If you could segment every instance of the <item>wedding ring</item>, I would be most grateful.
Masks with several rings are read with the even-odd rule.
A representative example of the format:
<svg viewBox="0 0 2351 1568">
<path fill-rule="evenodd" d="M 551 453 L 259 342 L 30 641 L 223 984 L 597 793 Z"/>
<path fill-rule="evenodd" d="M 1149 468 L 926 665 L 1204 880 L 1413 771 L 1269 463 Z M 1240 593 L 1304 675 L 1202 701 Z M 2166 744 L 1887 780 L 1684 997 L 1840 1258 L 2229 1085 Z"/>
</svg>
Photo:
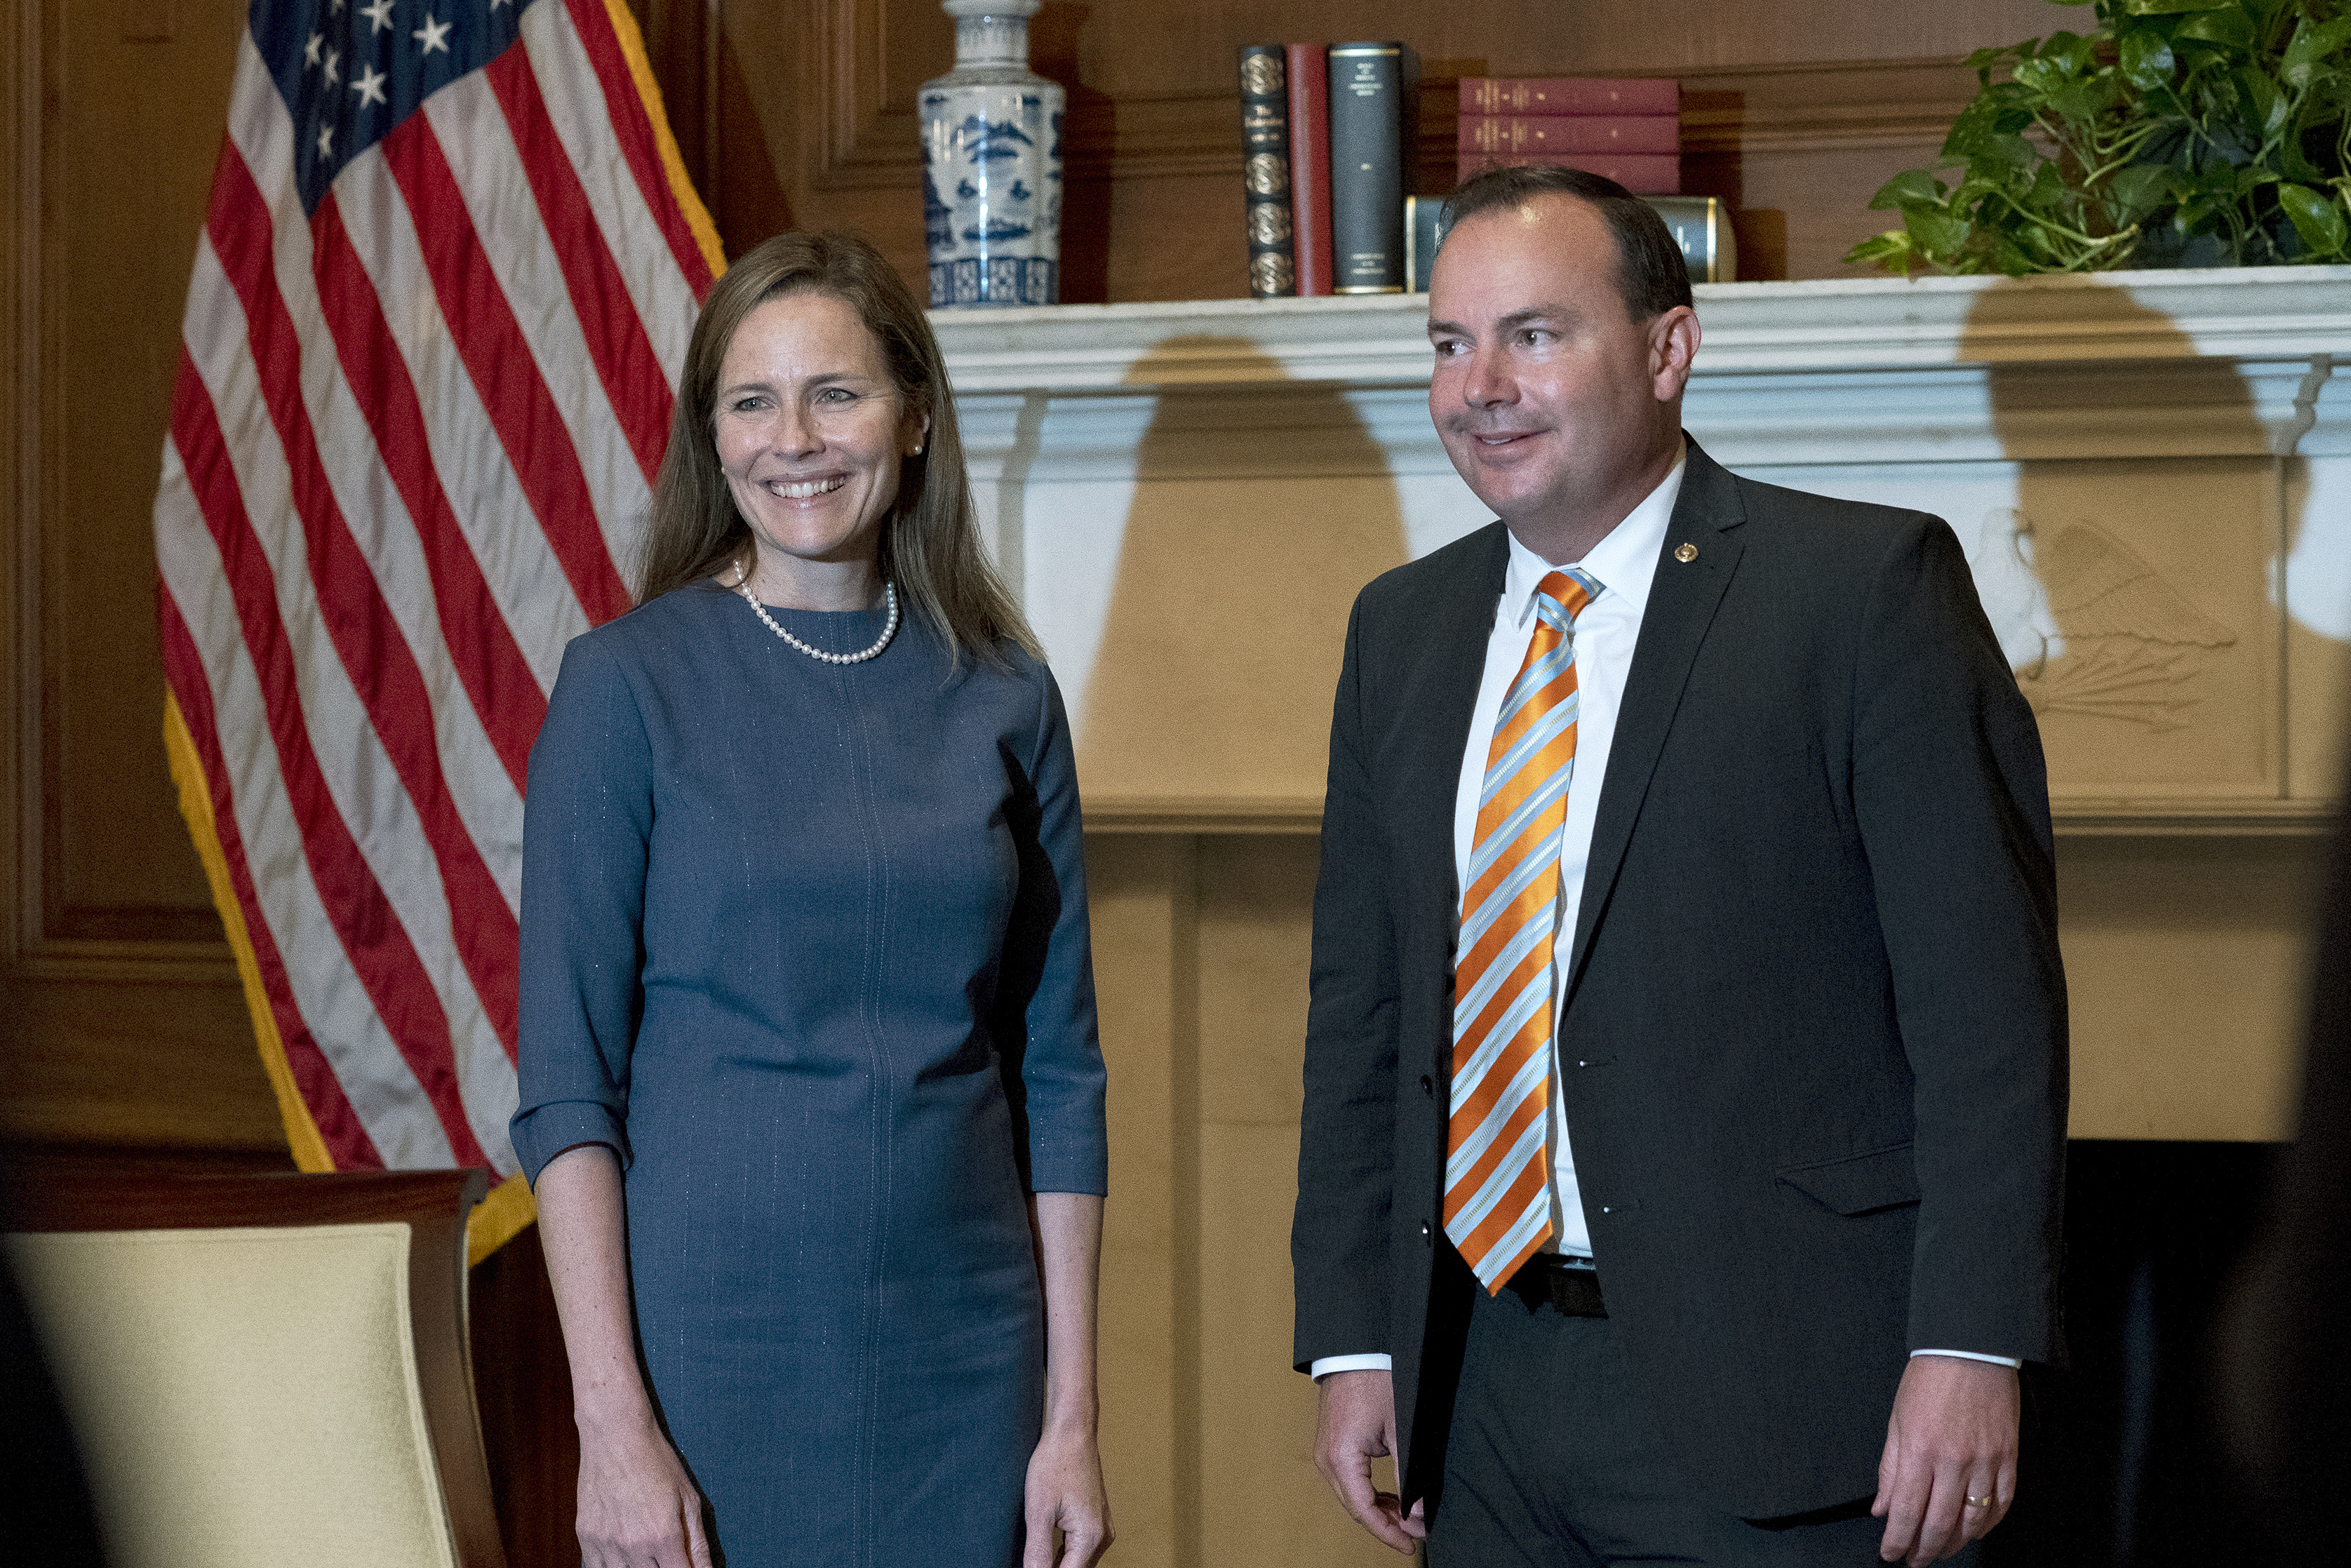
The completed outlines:
<svg viewBox="0 0 2351 1568">
<path fill-rule="evenodd" d="M 1980 1497 L 1969 1495 L 1964 1499 L 1968 1507 L 1987 1508 L 1994 1503 L 1995 1498 L 1990 1495 Z"/>
</svg>

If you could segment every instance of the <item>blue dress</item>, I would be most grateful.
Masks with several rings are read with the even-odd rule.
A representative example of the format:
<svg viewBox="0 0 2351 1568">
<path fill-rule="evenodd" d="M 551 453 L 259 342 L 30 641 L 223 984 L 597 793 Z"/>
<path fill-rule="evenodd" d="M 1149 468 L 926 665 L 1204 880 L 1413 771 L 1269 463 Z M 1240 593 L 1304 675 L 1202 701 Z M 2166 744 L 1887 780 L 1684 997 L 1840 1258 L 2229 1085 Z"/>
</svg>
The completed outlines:
<svg viewBox="0 0 2351 1568">
<path fill-rule="evenodd" d="M 1096 1034 L 1077 788 L 1061 698 L 1046 668 L 1013 649 L 1009 672 L 949 662 L 943 643 L 913 615 L 876 660 L 821 664 L 770 634 L 739 597 L 707 582 L 672 592 L 571 643 L 529 764 L 523 887 L 519 1100 L 511 1135 L 530 1177 L 567 1147 L 601 1141 L 623 1162 L 632 1293 L 643 1363 L 662 1420 L 706 1500 L 727 1568 L 927 1562 L 1008 1565 L 1019 1559 L 1024 1473 L 1042 1424 L 1042 1310 L 1024 1194 L 1105 1191 L 1103 1068 Z M 882 613 L 768 612 L 813 647 L 852 653 L 879 636 Z"/>
</svg>

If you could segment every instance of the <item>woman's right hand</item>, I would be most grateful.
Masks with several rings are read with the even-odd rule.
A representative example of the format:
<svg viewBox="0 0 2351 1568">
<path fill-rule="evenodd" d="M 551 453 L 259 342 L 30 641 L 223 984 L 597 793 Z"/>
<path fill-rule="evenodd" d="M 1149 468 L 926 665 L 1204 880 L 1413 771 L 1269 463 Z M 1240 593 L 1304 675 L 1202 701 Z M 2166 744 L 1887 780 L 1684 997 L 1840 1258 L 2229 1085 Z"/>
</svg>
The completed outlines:
<svg viewBox="0 0 2351 1568">
<path fill-rule="evenodd" d="M 649 1421 L 622 1423 L 619 1431 L 593 1436 L 582 1429 L 577 1523 L 583 1568 L 712 1568 L 713 1559 L 703 1525 L 704 1501 L 671 1445 Z"/>
<path fill-rule="evenodd" d="M 623 1186 L 616 1153 L 605 1144 L 590 1142 L 560 1152 L 540 1171 L 535 1187 L 540 1233 L 570 1368 L 573 1409 L 581 1439 L 576 1526 L 585 1568 L 712 1568 L 712 1555 L 703 1527 L 704 1501 L 660 1427 L 636 1358 L 627 1274 Z"/>
</svg>

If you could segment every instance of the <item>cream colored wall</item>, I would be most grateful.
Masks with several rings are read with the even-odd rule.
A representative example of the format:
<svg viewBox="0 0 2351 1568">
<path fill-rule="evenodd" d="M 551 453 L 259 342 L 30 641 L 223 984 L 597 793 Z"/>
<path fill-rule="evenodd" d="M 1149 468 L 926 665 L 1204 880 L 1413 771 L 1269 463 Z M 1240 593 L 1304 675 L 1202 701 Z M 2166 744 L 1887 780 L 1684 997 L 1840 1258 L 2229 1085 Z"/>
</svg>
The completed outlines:
<svg viewBox="0 0 2351 1568">
<path fill-rule="evenodd" d="M 1114 1564 L 1376 1564 L 1395 1559 L 1341 1513 L 1311 1464 L 1313 1386 L 1289 1368 L 1291 1306 L 1288 1249 L 1301 1095 L 1300 1062 L 1315 841 L 1304 835 L 1094 834 L 1087 844 L 1104 1045 L 1111 1061 L 1112 1180 L 1102 1269 L 1103 1454 L 1120 1534 Z"/>
</svg>

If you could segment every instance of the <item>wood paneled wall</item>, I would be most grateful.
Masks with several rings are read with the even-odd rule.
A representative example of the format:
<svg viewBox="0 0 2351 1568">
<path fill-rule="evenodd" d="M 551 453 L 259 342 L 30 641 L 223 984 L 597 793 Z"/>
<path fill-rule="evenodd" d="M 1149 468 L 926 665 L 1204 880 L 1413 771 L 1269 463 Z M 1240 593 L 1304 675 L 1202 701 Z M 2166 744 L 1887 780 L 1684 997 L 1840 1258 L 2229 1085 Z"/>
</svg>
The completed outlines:
<svg viewBox="0 0 2351 1568">
<path fill-rule="evenodd" d="M 1685 189 L 1725 197 L 1738 210 L 1742 267 L 1750 278 L 1832 277 L 1851 244 L 1890 223 L 1865 204 L 1892 172 L 1929 161 L 1974 79 L 1955 63 L 1974 47 L 2043 34 L 2079 19 L 2038 0 L 1958 0 L 1930 6 L 1849 0 L 1689 0 L 1650 5 L 1577 4 L 1530 6 L 1507 0 L 1366 8 L 1323 0 L 1049 1 L 1031 25 L 1033 64 L 1069 89 L 1063 296 L 1071 303 L 1245 296 L 1235 50 L 1242 41 L 1403 37 L 1421 53 L 1424 72 L 1417 189 L 1442 193 L 1453 183 L 1456 80 L 1472 75 L 1605 74 L 1673 76 L 1684 81 Z M 682 140 L 732 251 L 789 225 L 849 227 L 871 235 L 913 279 L 923 274 L 914 89 L 953 63 L 952 27 L 933 0 L 653 0 L 650 25 Z"/>
</svg>

